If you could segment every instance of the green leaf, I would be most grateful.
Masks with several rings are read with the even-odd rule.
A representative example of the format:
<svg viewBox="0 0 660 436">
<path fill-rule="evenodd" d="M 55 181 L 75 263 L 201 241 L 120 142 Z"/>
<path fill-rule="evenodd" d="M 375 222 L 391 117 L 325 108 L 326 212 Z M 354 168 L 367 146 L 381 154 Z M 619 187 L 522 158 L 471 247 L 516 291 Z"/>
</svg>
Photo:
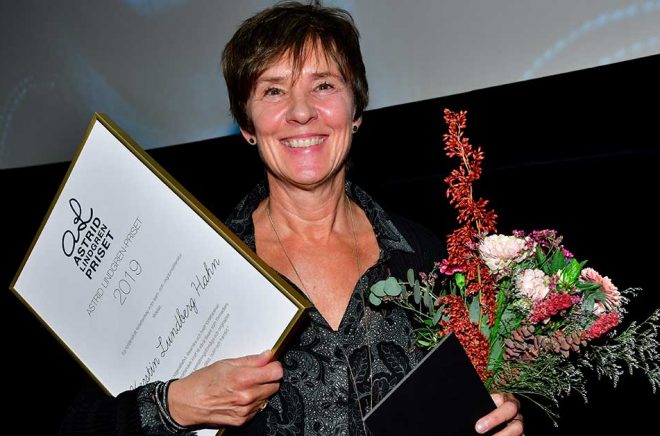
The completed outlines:
<svg viewBox="0 0 660 436">
<path fill-rule="evenodd" d="M 495 369 L 501 357 L 502 351 L 502 346 L 501 339 L 497 338 L 492 344 L 490 349 L 488 369 L 491 370 Z"/>
<path fill-rule="evenodd" d="M 427 346 L 431 345 L 431 342 L 420 339 L 418 339 L 417 342 L 420 346 L 425 347 L 429 347 Z"/>
<path fill-rule="evenodd" d="M 587 282 L 578 281 L 575 286 L 580 290 L 584 292 L 587 292 L 598 289 L 602 286 L 601 285 L 597 283 Z"/>
<path fill-rule="evenodd" d="M 558 249 L 553 253 L 551 261 L 551 269 L 550 274 L 553 274 L 558 271 L 562 269 L 565 265 L 565 259 L 564 255 L 562 251 Z"/>
<path fill-rule="evenodd" d="M 421 300 L 421 291 L 419 282 L 416 280 L 414 281 L 413 290 L 413 295 L 415 304 L 419 304 Z"/>
<path fill-rule="evenodd" d="M 488 325 L 487 318 L 486 316 L 485 316 L 481 318 L 480 323 L 480 330 L 484 336 L 484 337 L 489 338 L 490 338 L 491 330 L 490 326 Z"/>
<path fill-rule="evenodd" d="M 582 303 L 582 307 L 584 311 L 590 313 L 593 311 L 596 301 L 606 301 L 606 297 L 602 290 L 597 289 L 595 290 L 591 290 L 584 293 L 584 298 Z"/>
<path fill-rule="evenodd" d="M 580 274 L 581 269 L 582 269 L 580 264 L 576 259 L 571 259 L 571 261 L 563 268 L 561 276 L 563 281 L 570 285 L 576 282 Z"/>
<path fill-rule="evenodd" d="M 433 325 L 437 325 L 441 319 L 443 315 L 443 312 L 439 307 L 435 314 L 432 321 L 433 321 Z"/>
<path fill-rule="evenodd" d="M 374 306 L 378 306 L 381 304 L 381 300 L 374 292 L 370 293 L 369 298 L 370 303 L 374 305 Z"/>
<path fill-rule="evenodd" d="M 516 313 L 512 310 L 508 308 L 502 313 L 502 315 L 500 319 L 500 323 L 506 326 L 516 317 Z"/>
<path fill-rule="evenodd" d="M 480 318 L 480 312 L 481 312 L 478 298 L 473 298 L 470 304 L 469 309 L 469 314 L 471 322 L 476 323 L 478 323 Z"/>
<path fill-rule="evenodd" d="M 384 293 L 390 296 L 397 296 L 401 294 L 402 290 L 402 288 L 399 284 L 396 278 L 392 277 L 389 277 L 385 282 Z"/>
<path fill-rule="evenodd" d="M 381 297 L 385 296 L 385 285 L 386 281 L 384 280 L 380 280 L 382 281 L 379 281 L 373 285 L 372 285 L 370 289 L 372 294 L 376 296 Z"/>
<path fill-rule="evenodd" d="M 590 313 L 593 311 L 596 299 L 596 293 L 591 293 L 585 297 L 582 303 L 582 308 L 584 312 Z"/>
<path fill-rule="evenodd" d="M 412 269 L 408 269 L 407 274 L 408 283 L 412 285 L 415 281 L 415 275 L 413 269 L 411 268 Z"/>
<path fill-rule="evenodd" d="M 430 292 L 426 291 L 424 294 L 423 298 L 424 304 L 428 309 L 432 309 L 433 305 L 433 303 Z"/>
<path fill-rule="evenodd" d="M 536 248 L 536 252 L 537 262 L 539 265 L 544 266 L 545 262 L 546 262 L 547 258 L 542 249 L 540 248 L 542 247 L 537 246 Z"/>
<path fill-rule="evenodd" d="M 466 281 L 465 275 L 461 273 L 455 273 L 454 278 L 455 281 L 459 289 L 463 289 L 465 287 Z"/>
</svg>

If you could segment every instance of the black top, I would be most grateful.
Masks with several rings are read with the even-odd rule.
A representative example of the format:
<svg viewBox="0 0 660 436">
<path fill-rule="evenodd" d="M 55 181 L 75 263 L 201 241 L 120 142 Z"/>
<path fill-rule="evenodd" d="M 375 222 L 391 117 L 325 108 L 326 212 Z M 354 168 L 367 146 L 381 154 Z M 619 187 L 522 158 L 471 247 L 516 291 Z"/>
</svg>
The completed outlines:
<svg viewBox="0 0 660 436">
<path fill-rule="evenodd" d="M 267 408 L 242 428 L 233 428 L 230 434 L 279 435 L 361 435 L 365 433 L 361 417 L 389 391 L 421 358 L 421 352 L 414 345 L 413 330 L 406 312 L 398 308 L 379 309 L 367 304 L 370 286 L 391 275 L 404 279 L 408 268 L 427 272 L 444 255 L 441 241 L 428 230 L 406 219 L 389 216 L 360 188 L 347 182 L 346 191 L 349 197 L 364 210 L 373 227 L 380 250 L 379 260 L 364 273 L 358 282 L 337 331 L 333 331 L 317 310 L 313 309 L 281 357 L 285 373 L 280 390 L 269 400 Z M 157 421 L 151 416 L 153 409 L 143 407 L 138 400 L 147 388 L 143 387 L 123 393 L 115 399 L 104 396 L 98 388 L 86 392 L 74 403 L 62 426 L 62 434 L 143 434 L 142 428 Z M 260 184 L 242 200 L 225 224 L 254 250 L 255 240 L 252 212 L 269 195 L 265 184 Z"/>
</svg>

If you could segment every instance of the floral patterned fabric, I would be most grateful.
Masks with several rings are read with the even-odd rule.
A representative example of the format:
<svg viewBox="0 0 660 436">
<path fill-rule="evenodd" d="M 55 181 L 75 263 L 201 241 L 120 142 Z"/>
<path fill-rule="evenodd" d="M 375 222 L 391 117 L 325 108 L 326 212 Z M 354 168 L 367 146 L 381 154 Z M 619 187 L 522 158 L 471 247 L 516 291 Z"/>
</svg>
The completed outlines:
<svg viewBox="0 0 660 436">
<path fill-rule="evenodd" d="M 406 221 L 401 221 L 414 241 L 427 243 L 430 249 L 417 254 L 386 213 L 362 190 L 349 182 L 345 185 L 348 196 L 364 210 L 374 229 L 380 250 L 379 260 L 359 279 L 337 331 L 333 331 L 317 310 L 313 309 L 297 334 L 289 344 L 281 360 L 285 371 L 280 390 L 270 399 L 267 407 L 245 426 L 234 430 L 230 434 L 305 435 L 363 435 L 368 433 L 362 422 L 362 417 L 397 383 L 415 366 L 422 356 L 413 343 L 413 330 L 405 312 L 397 308 L 387 311 L 376 310 L 365 302 L 371 285 L 393 273 L 404 274 L 407 268 L 430 269 L 433 260 L 440 260 L 441 246 L 437 238 L 415 234 L 415 230 L 424 230 Z M 248 245 L 255 249 L 254 228 L 251 215 L 268 194 L 266 186 L 261 184 L 245 197 L 225 223 Z"/>
</svg>

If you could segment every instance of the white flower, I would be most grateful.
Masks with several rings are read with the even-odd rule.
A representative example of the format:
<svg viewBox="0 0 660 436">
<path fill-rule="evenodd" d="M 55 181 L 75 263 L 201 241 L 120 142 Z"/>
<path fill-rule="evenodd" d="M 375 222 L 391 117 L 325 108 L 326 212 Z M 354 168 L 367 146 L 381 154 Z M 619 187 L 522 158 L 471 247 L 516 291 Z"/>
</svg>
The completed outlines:
<svg viewBox="0 0 660 436">
<path fill-rule="evenodd" d="M 514 263 L 520 262 L 528 256 L 529 252 L 526 248 L 527 243 L 524 239 L 512 236 L 502 235 L 490 235 L 483 239 L 478 248 L 481 257 L 492 272 L 498 272 Z"/>
<path fill-rule="evenodd" d="M 537 302 L 541 300 L 548 294 L 550 279 L 544 272 L 538 269 L 526 269 L 519 274 L 516 278 L 516 287 L 521 294 L 529 298 L 534 302 Z"/>
</svg>

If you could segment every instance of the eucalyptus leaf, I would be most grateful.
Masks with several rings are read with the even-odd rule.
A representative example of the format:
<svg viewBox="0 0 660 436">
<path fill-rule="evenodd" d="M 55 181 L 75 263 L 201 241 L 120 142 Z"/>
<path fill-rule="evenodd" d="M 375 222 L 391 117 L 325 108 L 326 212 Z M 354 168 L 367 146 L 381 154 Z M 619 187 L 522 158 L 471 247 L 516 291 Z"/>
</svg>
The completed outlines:
<svg viewBox="0 0 660 436">
<path fill-rule="evenodd" d="M 370 289 L 372 294 L 374 294 L 379 297 L 382 297 L 386 295 L 385 292 L 385 280 L 381 280 L 372 285 Z"/>
<path fill-rule="evenodd" d="M 433 321 L 433 325 L 437 325 L 441 319 L 443 314 L 443 312 L 439 307 L 435 314 L 432 321 Z"/>
<path fill-rule="evenodd" d="M 381 300 L 374 292 L 370 293 L 369 298 L 370 303 L 374 305 L 374 306 L 378 306 L 381 304 Z"/>
<path fill-rule="evenodd" d="M 415 281 L 415 274 L 413 269 L 411 268 L 412 269 L 408 269 L 407 274 L 408 283 L 412 285 Z"/>
<path fill-rule="evenodd" d="M 484 337 L 489 338 L 491 333 L 491 329 L 487 321 L 487 317 L 483 317 L 480 323 L 480 330 L 484 336 Z"/>
<path fill-rule="evenodd" d="M 424 294 L 423 298 L 424 304 L 428 309 L 432 309 L 433 305 L 433 302 L 431 297 L 430 292 L 426 291 L 428 292 L 424 292 Z"/>
<path fill-rule="evenodd" d="M 502 353 L 502 347 L 501 338 L 496 338 L 491 345 L 489 356 L 489 362 L 488 369 L 491 370 L 495 369 L 495 365 L 499 360 Z"/>
<path fill-rule="evenodd" d="M 443 313 L 441 318 L 440 321 L 443 322 L 449 322 L 450 319 L 448 314 L 444 313 Z"/>
<path fill-rule="evenodd" d="M 393 277 L 389 277 L 389 278 L 385 280 L 385 285 L 384 289 L 385 293 L 386 294 L 390 296 L 396 296 L 400 295 L 402 291 L 402 287 L 399 284 L 396 278 Z"/>
<path fill-rule="evenodd" d="M 469 307 L 469 311 L 470 321 L 474 323 L 478 323 L 480 318 L 480 312 L 481 312 L 478 298 L 473 298 L 471 302 Z"/>
<path fill-rule="evenodd" d="M 415 304 L 419 304 L 421 300 L 421 291 L 419 282 L 416 279 L 413 286 L 413 295 Z"/>
</svg>

